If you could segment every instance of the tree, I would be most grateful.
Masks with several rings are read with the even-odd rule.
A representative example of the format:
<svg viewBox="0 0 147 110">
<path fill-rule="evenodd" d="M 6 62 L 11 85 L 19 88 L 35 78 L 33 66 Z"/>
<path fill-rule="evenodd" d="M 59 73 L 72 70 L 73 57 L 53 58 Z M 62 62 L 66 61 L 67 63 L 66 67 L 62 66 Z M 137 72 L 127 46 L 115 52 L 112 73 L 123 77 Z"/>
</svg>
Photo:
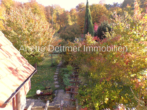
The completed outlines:
<svg viewBox="0 0 147 110">
<path fill-rule="evenodd" d="M 121 6 L 122 8 L 126 8 L 128 4 L 130 6 L 131 10 L 134 10 L 135 6 L 134 8 L 135 5 L 134 2 L 135 4 L 134 0 L 124 0 L 124 1 Z M 146 11 L 146 5 L 147 7 L 146 3 L 147 5 L 147 0 L 137 0 L 135 1 L 139 3 L 138 4 L 141 10 L 140 11 L 145 13 Z M 133 14 L 132 13 L 132 15 L 133 15 Z"/>
<path fill-rule="evenodd" d="M 76 10 L 77 12 L 81 12 L 81 11 L 85 10 L 86 7 L 84 3 L 81 3 L 76 6 Z"/>
<path fill-rule="evenodd" d="M 121 8 L 125 8 L 128 4 L 129 5 L 132 7 L 134 2 L 134 0 L 124 0 L 124 1 L 121 6 Z"/>
<path fill-rule="evenodd" d="M 100 23 L 100 21 L 99 21 L 102 15 L 107 15 L 105 16 L 109 17 L 109 15 L 108 11 L 105 6 L 98 4 L 92 4 L 90 7 L 91 14 L 93 23 Z"/>
<path fill-rule="evenodd" d="M 137 1 L 137 0 L 134 2 L 134 17 L 136 18 L 140 18 L 141 17 L 141 13 L 139 5 Z"/>
<path fill-rule="evenodd" d="M 93 37 L 94 33 L 93 24 L 91 14 L 88 2 L 88 0 L 87 1 L 86 7 L 85 18 L 84 30 L 84 34 L 90 33 Z"/>
<path fill-rule="evenodd" d="M 123 10 L 128 12 L 129 15 L 133 15 L 134 14 L 134 10 L 131 9 L 133 8 L 129 5 L 127 5 L 126 8 L 123 9 Z"/>
<path fill-rule="evenodd" d="M 111 30 L 111 28 L 109 24 L 107 23 L 109 22 L 104 21 L 106 22 L 101 23 L 101 24 L 98 29 L 97 31 L 97 35 L 95 35 L 99 37 L 99 39 L 103 39 L 106 38 L 106 34 L 105 36 L 106 32 L 110 32 Z"/>
<path fill-rule="evenodd" d="M 78 17 L 76 9 L 71 9 L 70 12 L 71 20 L 73 24 L 77 23 L 77 17 Z"/>
<path fill-rule="evenodd" d="M 118 7 L 120 7 L 120 3 L 119 5 L 118 2 L 114 2 L 112 6 L 113 8 Z"/>
<path fill-rule="evenodd" d="M 71 21 L 71 17 L 69 12 L 67 11 L 66 13 L 65 11 L 66 15 L 65 24 L 68 25 L 72 25 L 74 23 Z"/>
<path fill-rule="evenodd" d="M 42 19 L 46 19 L 45 14 L 45 7 L 42 5 L 37 3 L 36 0 L 31 0 L 30 2 L 26 3 L 24 3 L 24 6 L 29 9 L 31 8 L 31 9 L 33 13 L 38 15 L 41 16 Z"/>
<path fill-rule="evenodd" d="M 123 11 L 122 12 L 122 8 L 118 7 L 114 7 L 110 8 L 111 13 L 112 12 L 115 12 L 119 15 L 121 15 Z"/>
<path fill-rule="evenodd" d="M 82 11 L 78 12 L 78 15 L 77 22 L 80 27 L 81 34 L 82 33 L 84 33 L 84 26 L 85 14 L 86 10 L 85 9 Z"/>
<path fill-rule="evenodd" d="M 60 27 L 65 27 L 67 25 L 72 25 L 71 17 L 69 12 L 68 11 L 64 11 L 60 16 Z"/>
<path fill-rule="evenodd" d="M 109 24 L 110 22 L 110 20 L 108 16 L 104 14 L 100 17 L 99 22 L 99 24 L 104 23 L 102 22 L 107 21 Z"/>
<path fill-rule="evenodd" d="M 147 13 L 147 0 L 141 0 L 141 6 L 139 7 L 143 8 L 143 12 Z"/>
<path fill-rule="evenodd" d="M 58 5 L 55 5 L 51 6 L 46 6 L 45 9 L 45 13 L 47 21 L 52 24 L 54 28 L 56 31 L 57 33 L 61 27 L 65 24 L 64 19 L 65 21 L 65 16 L 62 16 L 62 14 L 63 14 L 65 10 Z"/>
<path fill-rule="evenodd" d="M 53 33 L 54 35 L 54 30 L 53 30 L 48 22 L 36 14 L 36 16 L 31 10 L 31 9 L 24 8 L 18 7 L 20 8 L 14 8 L 10 10 L 10 15 L 6 15 L 5 18 L 6 19 L 4 23 L 4 25 L 6 29 L 2 31 L 5 35 L 21 53 L 32 65 L 36 64 L 41 61 L 44 56 L 44 53 L 48 52 L 48 45 L 51 44 Z"/>
<path fill-rule="evenodd" d="M 78 25 L 77 24 L 73 24 L 73 25 L 66 26 L 65 29 L 63 29 L 60 33 L 60 37 L 66 41 L 68 41 L 68 40 L 72 42 L 74 42 L 75 38 L 81 37 L 80 36 L 80 30 Z"/>
<path fill-rule="evenodd" d="M 1 2 L 3 7 L 4 6 L 6 9 L 6 13 L 10 14 L 9 13 L 11 9 L 11 5 L 12 7 L 14 5 L 14 1 L 12 0 L 2 0 Z"/>
<path fill-rule="evenodd" d="M 112 7 L 111 4 L 104 4 L 104 5 L 107 9 L 108 10 Z"/>
<path fill-rule="evenodd" d="M 3 20 L 5 20 L 4 16 L 5 10 L 5 8 L 1 6 L 0 7 L 0 30 L 3 30 L 4 28 L 3 24 Z"/>
</svg>

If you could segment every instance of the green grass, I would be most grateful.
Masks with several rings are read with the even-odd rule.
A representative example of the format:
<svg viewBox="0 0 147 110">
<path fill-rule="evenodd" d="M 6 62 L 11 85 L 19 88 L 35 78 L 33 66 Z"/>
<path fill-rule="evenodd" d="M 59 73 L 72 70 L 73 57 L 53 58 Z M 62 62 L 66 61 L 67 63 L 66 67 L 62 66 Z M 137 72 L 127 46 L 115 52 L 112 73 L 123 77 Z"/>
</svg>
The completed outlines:
<svg viewBox="0 0 147 110">
<path fill-rule="evenodd" d="M 32 97 L 36 94 L 36 90 L 44 90 L 45 88 L 45 86 L 50 86 L 53 91 L 55 90 L 54 83 L 54 74 L 56 70 L 56 66 L 52 67 L 51 66 L 51 59 L 49 56 L 47 57 L 39 64 L 37 68 L 37 72 L 31 79 L 31 89 L 27 95 L 27 97 Z M 53 59 L 53 63 L 57 57 L 57 56 L 54 55 Z"/>
</svg>

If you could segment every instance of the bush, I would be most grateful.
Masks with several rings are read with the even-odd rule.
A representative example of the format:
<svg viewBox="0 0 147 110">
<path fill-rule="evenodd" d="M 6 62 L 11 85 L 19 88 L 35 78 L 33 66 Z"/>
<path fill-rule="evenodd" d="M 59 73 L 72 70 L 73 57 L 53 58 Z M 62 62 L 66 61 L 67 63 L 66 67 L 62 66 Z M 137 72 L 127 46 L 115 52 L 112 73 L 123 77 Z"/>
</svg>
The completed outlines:
<svg viewBox="0 0 147 110">
<path fill-rule="evenodd" d="M 70 80 L 69 78 L 72 73 L 73 68 L 72 67 L 71 65 L 67 65 L 67 67 L 66 68 L 62 68 L 61 71 L 61 76 L 63 79 L 64 85 L 67 87 L 71 85 Z"/>
<path fill-rule="evenodd" d="M 106 36 L 105 33 L 108 32 L 110 33 L 111 29 L 112 30 L 109 24 L 107 23 L 109 22 L 104 21 L 99 27 L 97 31 L 97 35 L 95 35 L 99 37 L 99 39 L 103 39 L 107 37 Z"/>
<path fill-rule="evenodd" d="M 69 78 L 70 75 L 68 74 L 64 74 L 63 79 L 63 81 L 66 87 L 71 86 L 71 84 Z"/>
<path fill-rule="evenodd" d="M 66 55 L 66 61 L 68 61 L 68 64 L 75 63 L 79 68 L 79 74 L 80 78 L 84 79 L 79 87 L 77 96 L 79 103 L 82 107 L 88 107 L 88 109 L 96 110 L 100 110 L 108 108 L 113 110 L 115 106 L 122 104 L 128 109 L 134 107 L 138 110 L 145 110 L 146 106 L 147 95 L 146 91 L 147 85 L 146 74 L 147 68 L 146 70 L 147 62 L 147 52 L 145 48 L 147 45 L 147 38 L 145 37 L 147 34 L 147 17 L 146 15 L 141 18 L 137 18 L 126 15 L 122 16 L 115 15 L 113 22 L 113 29 L 112 34 L 105 39 L 95 43 L 92 39 L 92 36 L 87 35 L 86 40 L 78 44 L 81 46 L 80 51 L 71 53 Z M 88 47 L 92 48 L 97 47 L 104 47 L 109 46 L 109 48 L 106 52 L 99 49 L 101 51 L 93 51 L 85 53 L 84 47 Z M 117 47 L 120 50 L 116 50 Z"/>
</svg>

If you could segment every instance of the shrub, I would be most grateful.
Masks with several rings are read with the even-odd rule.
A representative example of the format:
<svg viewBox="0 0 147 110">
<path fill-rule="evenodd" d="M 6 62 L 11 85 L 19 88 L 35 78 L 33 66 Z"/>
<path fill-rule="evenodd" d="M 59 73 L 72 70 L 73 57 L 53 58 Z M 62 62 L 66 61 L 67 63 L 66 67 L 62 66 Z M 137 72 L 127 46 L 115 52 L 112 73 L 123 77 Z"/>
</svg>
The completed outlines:
<svg viewBox="0 0 147 110">
<path fill-rule="evenodd" d="M 107 23 L 109 22 L 104 21 L 99 27 L 97 31 L 97 37 L 98 35 L 99 39 L 103 39 L 106 38 L 106 34 L 105 36 L 106 32 L 110 32 L 112 30 L 109 24 Z"/>
<path fill-rule="evenodd" d="M 130 15 L 118 16 L 116 15 L 113 21 L 113 30 L 111 35 L 106 33 L 107 39 L 105 39 L 95 43 L 92 39 L 88 34 L 85 41 L 79 43 L 81 48 L 80 52 L 74 52 L 66 55 L 66 60 L 69 64 L 72 63 L 76 64 L 79 68 L 79 76 L 83 78 L 81 85 L 79 86 L 77 98 L 78 98 L 79 104 L 90 109 L 95 110 L 100 110 L 108 108 L 113 110 L 116 105 L 123 104 L 127 109 L 134 107 L 138 110 L 144 110 L 146 107 L 147 94 L 146 91 L 147 85 L 146 74 L 147 68 L 146 70 L 147 64 L 147 51 L 144 49 L 147 45 L 147 38 L 145 37 L 147 34 L 147 15 L 141 18 L 137 18 L 129 16 Z M 87 46 L 91 48 L 98 47 L 104 47 L 109 46 L 109 50 L 111 49 L 111 51 L 101 51 L 93 51 L 85 53 L 85 48 L 83 48 Z M 116 50 L 118 48 L 121 50 Z"/>
<path fill-rule="evenodd" d="M 63 79 L 63 81 L 66 87 L 71 86 L 71 84 L 69 78 L 70 75 L 68 74 L 64 74 Z"/>
<path fill-rule="evenodd" d="M 64 84 L 66 87 L 71 85 L 69 77 L 72 73 L 72 69 L 73 69 L 71 65 L 67 65 L 67 67 L 66 68 L 62 68 L 61 71 L 61 76 L 63 79 Z"/>
</svg>

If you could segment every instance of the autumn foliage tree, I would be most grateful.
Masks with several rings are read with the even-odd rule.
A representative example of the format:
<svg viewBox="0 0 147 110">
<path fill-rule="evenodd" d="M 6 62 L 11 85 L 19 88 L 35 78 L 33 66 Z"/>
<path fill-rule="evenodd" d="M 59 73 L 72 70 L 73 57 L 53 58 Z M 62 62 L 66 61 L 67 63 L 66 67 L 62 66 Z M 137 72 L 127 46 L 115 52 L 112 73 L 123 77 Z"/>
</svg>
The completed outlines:
<svg viewBox="0 0 147 110">
<path fill-rule="evenodd" d="M 45 20 L 46 19 L 45 14 L 45 8 L 44 10 L 45 7 L 37 2 L 35 1 L 37 0 L 31 0 L 30 2 L 24 3 L 24 5 L 27 9 L 31 9 L 33 13 L 38 15 L 39 16 L 43 19 Z"/>
<path fill-rule="evenodd" d="M 42 60 L 44 53 L 48 51 L 47 48 L 47 46 L 51 43 L 53 34 L 54 34 L 54 31 L 49 24 L 49 23 L 36 14 L 34 14 L 30 8 L 29 10 L 26 8 L 14 8 L 10 10 L 10 15 L 5 15 L 6 20 L 5 21 L 4 25 L 6 29 L 6 30 L 3 31 L 5 35 L 14 45 L 21 53 L 31 64 L 35 64 Z"/>
<path fill-rule="evenodd" d="M 6 12 L 9 13 L 11 9 L 11 8 L 14 4 L 14 1 L 12 0 L 2 0 L 1 2 L 3 7 L 4 6 L 6 8 Z"/>
<path fill-rule="evenodd" d="M 84 28 L 85 16 L 85 9 L 82 11 L 78 12 L 78 15 L 77 22 L 80 27 L 81 34 L 82 33 L 84 33 Z"/>
<path fill-rule="evenodd" d="M 93 23 L 100 23 L 101 21 L 100 20 L 103 15 L 107 16 L 108 18 L 110 14 L 108 11 L 105 6 L 98 4 L 94 4 L 90 6 L 90 9 Z"/>
<path fill-rule="evenodd" d="M 84 11 L 86 7 L 84 3 L 81 3 L 76 6 L 76 11 L 79 12 Z"/>
<path fill-rule="evenodd" d="M 77 16 L 78 18 L 77 13 L 76 9 L 71 9 L 70 11 L 71 21 L 73 24 L 77 23 Z"/>
<path fill-rule="evenodd" d="M 137 0 L 134 2 L 134 16 L 136 19 L 141 17 L 141 11 L 138 3 Z"/>
<path fill-rule="evenodd" d="M 5 10 L 6 9 L 2 6 L 0 6 L 0 30 L 3 30 L 4 28 L 3 24 L 3 20 L 5 20 L 4 16 Z"/>
<path fill-rule="evenodd" d="M 76 24 L 72 25 L 70 25 L 66 27 L 65 26 L 65 30 L 64 28 L 60 33 L 60 37 L 66 41 L 74 42 L 72 41 L 76 40 L 74 39 L 80 37 L 80 29 L 78 25 Z"/>
</svg>

